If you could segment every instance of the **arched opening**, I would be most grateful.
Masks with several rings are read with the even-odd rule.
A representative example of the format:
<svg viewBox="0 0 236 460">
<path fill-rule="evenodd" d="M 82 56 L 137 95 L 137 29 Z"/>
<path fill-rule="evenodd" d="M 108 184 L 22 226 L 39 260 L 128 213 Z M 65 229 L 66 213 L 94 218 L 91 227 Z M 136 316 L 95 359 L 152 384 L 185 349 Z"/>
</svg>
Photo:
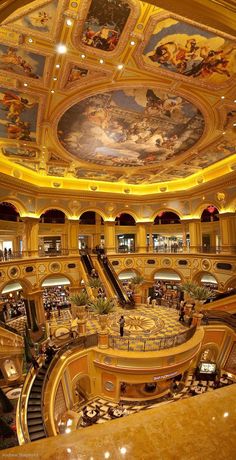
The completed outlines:
<svg viewBox="0 0 236 460">
<path fill-rule="evenodd" d="M 74 394 L 75 402 L 79 404 L 82 404 L 88 401 L 89 398 L 91 393 L 91 386 L 90 377 L 87 375 L 82 375 L 81 377 L 80 375 L 74 386 Z"/>
<path fill-rule="evenodd" d="M 45 223 L 58 224 L 65 223 L 65 214 L 61 210 L 55 209 L 51 209 L 44 212 L 40 217 L 39 223 Z"/>
<path fill-rule="evenodd" d="M 158 213 L 154 220 L 154 225 L 164 225 L 169 224 L 167 225 L 174 224 L 179 224 L 180 222 L 180 218 L 175 212 L 169 211 L 162 211 Z"/>
<path fill-rule="evenodd" d="M 201 222 L 210 222 L 219 221 L 219 212 L 217 208 L 213 205 L 209 205 L 206 209 L 204 209 L 201 215 Z"/>
<path fill-rule="evenodd" d="M 61 312 L 61 309 L 65 310 L 70 308 L 70 296 L 69 287 L 71 284 L 70 280 L 64 275 L 55 276 L 51 275 L 44 279 L 41 285 L 43 290 L 42 296 L 43 298 L 43 304 L 47 319 L 49 320 L 53 311 L 55 312 L 56 316 L 61 316 Z M 64 317 L 66 317 L 66 313 L 62 315 Z"/>
<path fill-rule="evenodd" d="M 214 275 L 213 275 L 209 272 L 201 272 L 197 274 L 196 274 L 193 281 L 198 283 L 198 284 L 208 288 L 212 290 L 217 290 L 218 288 L 218 282 Z"/>
<path fill-rule="evenodd" d="M 16 222 L 20 220 L 20 215 L 14 205 L 8 202 L 1 202 L 0 205 L 0 220 Z"/>
<path fill-rule="evenodd" d="M 179 288 L 182 280 L 179 274 L 175 271 L 171 269 L 164 269 L 158 271 L 154 273 L 152 286 L 150 286 L 148 291 L 148 295 L 151 299 L 155 299 L 159 305 L 169 305 L 170 301 L 174 305 L 178 303 L 180 299 L 181 292 Z"/>
<path fill-rule="evenodd" d="M 154 220 L 154 225 L 159 226 L 159 231 L 157 234 L 156 232 L 152 234 L 153 244 L 153 248 L 154 252 L 181 252 L 183 249 L 183 235 L 182 230 L 178 230 L 178 227 L 173 226 L 180 223 L 180 217 L 175 213 L 171 211 L 160 211 Z"/>
<path fill-rule="evenodd" d="M 94 230 L 86 231 L 86 227 L 80 229 L 80 232 L 78 242 L 78 246 L 79 250 L 89 250 L 93 249 L 101 244 L 104 245 L 104 234 L 103 230 L 104 220 L 102 216 L 98 213 L 94 211 L 86 211 L 80 215 L 79 222 L 80 226 L 88 226 L 86 225 L 94 226 Z"/>
<path fill-rule="evenodd" d="M 128 231 L 124 233 L 124 231 L 120 232 L 117 228 L 118 232 L 116 232 L 116 238 L 117 252 L 122 253 L 131 253 L 135 252 L 135 233 L 132 233 L 132 231 Z M 131 227 L 136 225 L 135 218 L 134 220 L 133 216 L 127 213 L 120 213 L 115 219 L 115 225 L 119 227 Z"/>
<path fill-rule="evenodd" d="M 6 285 L 4 287 L 1 292 L 0 320 L 11 324 L 15 319 L 26 315 L 25 302 L 24 288 L 19 281 L 13 281 L 15 282 L 10 282 Z"/>
</svg>

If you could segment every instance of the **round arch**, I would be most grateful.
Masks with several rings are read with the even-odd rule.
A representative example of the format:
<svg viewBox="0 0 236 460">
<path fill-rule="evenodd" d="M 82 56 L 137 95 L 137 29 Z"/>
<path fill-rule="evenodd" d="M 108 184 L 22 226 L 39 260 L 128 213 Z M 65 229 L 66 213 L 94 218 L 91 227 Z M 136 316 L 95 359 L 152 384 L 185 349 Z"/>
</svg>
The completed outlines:
<svg viewBox="0 0 236 460">
<path fill-rule="evenodd" d="M 199 356 L 198 363 L 204 361 L 211 362 L 216 362 L 220 351 L 219 347 L 216 343 L 212 342 L 211 342 L 204 344 L 201 349 Z"/>
<path fill-rule="evenodd" d="M 52 203 L 52 205 L 48 206 L 37 211 L 37 215 L 39 219 L 40 218 L 42 214 L 43 214 L 48 211 L 52 210 L 56 210 L 60 211 L 64 213 L 66 218 L 70 218 L 71 216 L 70 211 L 59 205 L 59 207 L 56 203 L 54 207 Z"/>
<path fill-rule="evenodd" d="M 90 374 L 81 373 L 80 374 L 75 376 L 72 381 L 72 395 L 79 403 L 79 400 L 80 394 L 83 398 L 88 399 L 91 393 L 91 387 L 92 389 L 91 382 L 91 376 L 88 375 Z"/>
<path fill-rule="evenodd" d="M 78 215 L 78 221 L 81 217 L 83 213 L 84 214 L 86 212 L 94 212 L 100 215 L 100 217 L 102 217 L 104 221 L 106 220 L 108 216 L 104 214 L 105 213 L 101 210 L 97 208 L 85 208 L 83 209 L 82 209 Z"/>
<path fill-rule="evenodd" d="M 63 285 L 63 281 L 67 281 L 66 280 L 69 282 L 66 282 L 67 285 L 73 287 L 75 283 L 75 282 L 71 276 L 66 273 L 67 274 L 62 273 L 58 273 L 54 274 L 48 274 L 43 277 L 40 281 L 40 284 L 39 284 L 41 288 L 48 286 L 50 285 L 44 282 L 51 279 L 55 284 L 51 284 L 51 286 L 55 286 L 60 284 Z M 58 279 L 58 284 L 56 284 L 57 282 Z"/>
<path fill-rule="evenodd" d="M 225 284 L 225 290 L 227 290 L 231 288 L 234 289 L 236 289 L 236 276 L 234 276 L 230 278 Z"/>
<path fill-rule="evenodd" d="M 26 294 L 31 293 L 33 288 L 32 285 L 29 280 L 19 278 L 21 279 L 13 280 L 9 280 L 2 284 L 1 288 L 0 289 L 0 293 L 3 293 L 3 289 L 4 291 L 8 285 L 10 289 L 10 285 L 12 285 L 14 291 L 16 291 L 22 289 L 24 294 Z M 12 292 L 13 291 L 8 290 L 8 292 Z"/>
<path fill-rule="evenodd" d="M 194 218 L 198 218 L 201 219 L 201 216 L 204 210 L 208 208 L 208 206 L 209 206 L 213 205 L 220 213 L 221 209 L 221 205 L 220 207 L 219 203 L 215 203 L 214 200 L 213 201 L 205 202 L 204 202 L 199 205 L 192 211 L 192 215 Z"/>
<path fill-rule="evenodd" d="M 131 216 L 135 220 L 135 224 L 139 218 L 135 212 L 136 211 L 131 210 L 126 208 L 127 209 L 116 210 L 116 212 L 117 213 L 113 214 L 114 221 L 118 215 L 123 214 L 127 214 Z"/>
<path fill-rule="evenodd" d="M 215 285 L 219 286 L 220 283 L 216 276 L 211 273 L 212 272 L 204 271 L 198 271 L 200 272 L 195 273 L 192 279 L 192 281 L 198 283 L 196 284 L 204 283 L 215 284 Z"/>
<path fill-rule="evenodd" d="M 17 212 L 19 213 L 20 217 L 25 217 L 23 216 L 27 215 L 27 211 L 26 207 L 22 204 L 22 202 L 16 199 L 14 199 L 11 197 L 3 197 L 2 199 L 1 197 L 0 203 L 8 203 L 14 206 L 15 207 Z"/>
<path fill-rule="evenodd" d="M 174 281 L 178 282 L 183 283 L 183 276 L 180 271 L 175 269 L 169 268 L 162 268 L 158 269 L 154 269 L 151 274 L 151 277 L 154 282 L 157 278 L 158 279 L 165 281 Z"/>
<path fill-rule="evenodd" d="M 141 273 L 135 269 L 131 268 L 132 269 L 124 269 L 119 272 L 118 275 L 119 280 L 125 280 L 130 279 L 138 275 L 141 276 Z M 128 276 L 125 276 L 126 275 Z"/>
<path fill-rule="evenodd" d="M 151 221 L 152 219 L 153 223 L 156 217 L 157 217 L 159 213 L 164 212 L 162 213 L 167 212 L 172 212 L 176 214 L 180 219 L 180 221 L 183 217 L 183 215 L 180 210 L 176 210 L 175 208 L 168 207 L 166 208 L 161 207 L 163 208 L 161 208 L 157 210 L 155 210 L 155 211 L 150 218 Z"/>
</svg>

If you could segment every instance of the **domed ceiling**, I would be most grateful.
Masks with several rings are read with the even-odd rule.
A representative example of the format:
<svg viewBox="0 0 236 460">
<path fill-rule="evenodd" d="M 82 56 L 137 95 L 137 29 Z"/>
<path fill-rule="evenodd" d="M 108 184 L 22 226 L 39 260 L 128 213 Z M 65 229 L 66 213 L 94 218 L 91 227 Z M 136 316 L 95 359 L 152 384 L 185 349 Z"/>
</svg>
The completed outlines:
<svg viewBox="0 0 236 460">
<path fill-rule="evenodd" d="M 235 81 L 236 65 L 236 46 L 235 37 L 199 24 L 195 22 L 139 0 L 84 0 L 78 1 L 56 0 L 36 1 L 17 10 L 4 21 L 0 34 L 0 134 L 1 160 L 7 173 L 26 181 L 37 182 L 40 176 L 41 185 L 79 189 L 87 184 L 88 188 L 102 190 L 103 183 L 117 183 L 121 187 L 159 184 L 161 192 L 162 183 L 175 184 L 177 188 L 184 189 L 188 180 L 192 186 L 219 176 L 235 169 L 236 161 L 235 135 L 236 117 Z M 64 49 L 57 46 L 64 45 Z"/>
</svg>

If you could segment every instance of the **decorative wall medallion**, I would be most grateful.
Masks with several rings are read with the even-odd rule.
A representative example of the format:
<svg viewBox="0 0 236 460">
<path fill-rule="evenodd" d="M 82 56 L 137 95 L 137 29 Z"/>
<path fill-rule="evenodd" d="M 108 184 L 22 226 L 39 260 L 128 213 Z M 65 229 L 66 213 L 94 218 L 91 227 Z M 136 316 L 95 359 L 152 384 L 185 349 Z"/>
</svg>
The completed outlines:
<svg viewBox="0 0 236 460">
<path fill-rule="evenodd" d="M 59 272 L 61 269 L 61 264 L 57 263 L 58 262 L 54 262 L 49 265 L 49 269 L 53 272 Z"/>
</svg>

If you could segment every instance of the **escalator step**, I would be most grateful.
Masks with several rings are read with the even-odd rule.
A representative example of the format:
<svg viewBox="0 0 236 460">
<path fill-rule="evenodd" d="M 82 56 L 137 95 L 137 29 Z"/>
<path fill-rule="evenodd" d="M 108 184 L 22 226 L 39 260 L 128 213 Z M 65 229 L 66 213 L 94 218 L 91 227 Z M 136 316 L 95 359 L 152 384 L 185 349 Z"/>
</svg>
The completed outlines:
<svg viewBox="0 0 236 460">
<path fill-rule="evenodd" d="M 43 425 L 42 422 L 37 425 L 33 426 L 28 426 L 28 430 L 29 434 L 34 433 L 41 432 L 39 431 L 44 431 Z"/>
<path fill-rule="evenodd" d="M 32 441 L 44 438 L 46 437 L 44 430 L 40 431 L 39 432 L 30 434 L 30 437 L 31 441 Z"/>
<path fill-rule="evenodd" d="M 28 410 L 27 415 L 27 420 L 29 421 L 41 418 L 41 411 L 39 416 L 39 412 L 29 412 Z"/>
<path fill-rule="evenodd" d="M 33 390 L 30 394 L 30 399 L 32 398 L 36 399 L 40 399 L 41 401 L 41 391 L 39 392 L 35 391 L 34 387 Z"/>
<path fill-rule="evenodd" d="M 37 412 L 39 414 L 41 414 L 41 406 L 37 405 L 33 405 L 29 404 L 27 409 L 27 413 L 32 413 L 32 412 L 36 413 Z"/>
<path fill-rule="evenodd" d="M 34 419 L 29 419 L 27 416 L 27 420 L 28 428 L 29 430 L 31 426 L 32 427 L 36 425 L 38 425 L 36 426 L 42 425 L 42 418 L 38 417 Z"/>
</svg>

